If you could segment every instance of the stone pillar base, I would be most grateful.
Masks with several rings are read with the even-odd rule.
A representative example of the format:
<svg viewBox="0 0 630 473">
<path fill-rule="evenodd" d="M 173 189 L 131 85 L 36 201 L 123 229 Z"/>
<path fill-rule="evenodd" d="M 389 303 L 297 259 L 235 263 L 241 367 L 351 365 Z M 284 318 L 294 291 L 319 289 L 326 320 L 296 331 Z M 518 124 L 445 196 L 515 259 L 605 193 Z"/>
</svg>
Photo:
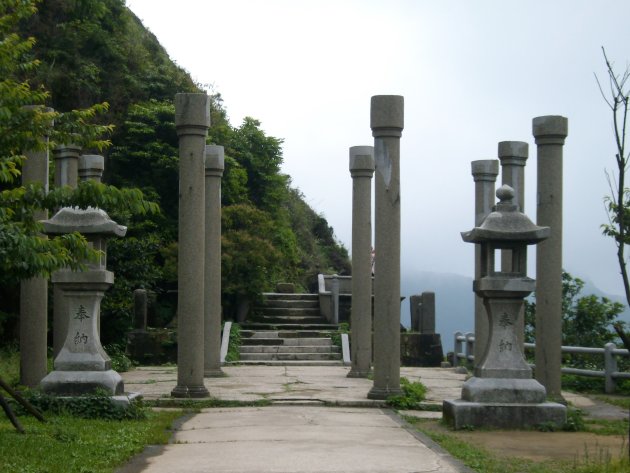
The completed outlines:
<svg viewBox="0 0 630 473">
<path fill-rule="evenodd" d="M 177 385 L 171 392 L 171 396 L 177 398 L 203 398 L 210 397 L 209 391 L 203 385 L 199 386 L 195 386 Z"/>
<path fill-rule="evenodd" d="M 121 395 L 124 391 L 124 384 L 120 375 L 115 370 L 107 370 L 105 371 L 54 371 L 49 374 L 41 381 L 40 386 L 42 390 L 46 393 L 64 396 L 75 396 L 88 394 L 92 394 L 98 389 L 103 389 L 112 395 Z"/>
<path fill-rule="evenodd" d="M 352 369 L 347 373 L 347 378 L 368 378 L 372 370 L 362 371 Z"/>
<path fill-rule="evenodd" d="M 391 396 L 400 395 L 403 393 L 401 389 L 391 388 L 381 388 L 373 387 L 367 394 L 368 399 L 379 400 L 387 400 Z"/>
<path fill-rule="evenodd" d="M 226 375 L 224 371 L 220 368 L 215 368 L 211 369 L 204 369 L 204 378 L 215 377 L 225 377 Z"/>
<path fill-rule="evenodd" d="M 470 402 L 459 399 L 443 401 L 443 419 L 456 430 L 469 427 L 486 427 L 504 429 L 520 429 L 536 427 L 542 424 L 552 424 L 561 428 L 566 422 L 566 407 L 562 404 L 547 402 L 536 404 L 484 403 Z"/>
</svg>

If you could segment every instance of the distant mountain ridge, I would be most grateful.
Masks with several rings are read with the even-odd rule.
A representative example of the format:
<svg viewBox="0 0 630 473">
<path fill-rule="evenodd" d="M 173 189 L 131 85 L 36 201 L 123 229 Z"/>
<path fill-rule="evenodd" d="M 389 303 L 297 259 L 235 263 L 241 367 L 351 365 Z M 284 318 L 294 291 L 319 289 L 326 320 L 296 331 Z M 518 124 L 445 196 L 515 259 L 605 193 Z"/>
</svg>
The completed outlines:
<svg viewBox="0 0 630 473">
<path fill-rule="evenodd" d="M 405 297 L 401 305 L 401 323 L 406 327 L 411 327 L 410 317 L 409 296 L 428 291 L 436 292 L 436 331 L 441 334 L 442 342 L 445 352 L 453 350 L 454 333 L 458 331 L 465 332 L 474 332 L 474 294 L 472 290 L 473 278 L 456 274 L 424 271 L 408 271 L 402 274 L 401 283 L 401 295 Z M 581 296 L 593 294 L 599 297 L 605 297 L 613 301 L 619 302 L 625 305 L 626 309 L 620 316 L 620 320 L 630 323 L 630 313 L 625 300 L 622 296 L 608 294 L 598 289 L 591 281 L 582 278 L 585 283 Z"/>
</svg>

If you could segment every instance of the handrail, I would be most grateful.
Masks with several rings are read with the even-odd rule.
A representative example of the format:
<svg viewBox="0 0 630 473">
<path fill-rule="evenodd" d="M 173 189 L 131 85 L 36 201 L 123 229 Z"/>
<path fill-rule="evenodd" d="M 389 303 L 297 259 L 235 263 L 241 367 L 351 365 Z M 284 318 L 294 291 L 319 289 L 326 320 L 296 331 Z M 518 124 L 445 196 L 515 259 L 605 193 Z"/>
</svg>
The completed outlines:
<svg viewBox="0 0 630 473">
<path fill-rule="evenodd" d="M 630 352 L 626 349 L 621 349 L 616 347 L 614 343 L 607 343 L 603 348 L 593 347 L 563 346 L 561 348 L 562 353 L 577 354 L 586 354 L 603 355 L 604 359 L 604 370 L 590 370 L 578 368 L 566 367 L 561 368 L 561 373 L 589 377 L 597 377 L 605 379 L 605 393 L 613 393 L 616 388 L 615 379 L 630 379 L 630 373 L 619 371 L 617 365 L 617 356 L 630 357 Z M 454 341 L 453 366 L 457 366 L 460 360 L 466 360 L 467 362 L 474 363 L 474 347 L 475 337 L 473 333 L 464 333 L 457 331 L 454 335 Z M 524 343 L 524 350 L 535 350 L 535 343 Z M 530 366 L 535 369 L 535 364 Z"/>
</svg>

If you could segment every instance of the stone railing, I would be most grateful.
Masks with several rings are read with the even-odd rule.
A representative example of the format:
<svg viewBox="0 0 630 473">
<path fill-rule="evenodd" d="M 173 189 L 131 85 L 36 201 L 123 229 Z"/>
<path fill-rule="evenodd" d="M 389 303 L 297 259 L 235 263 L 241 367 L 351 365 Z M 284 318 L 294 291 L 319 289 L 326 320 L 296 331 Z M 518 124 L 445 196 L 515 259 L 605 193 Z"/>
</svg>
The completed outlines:
<svg viewBox="0 0 630 473">
<path fill-rule="evenodd" d="M 569 367 L 562 367 L 562 373 L 588 377 L 597 377 L 605 379 L 605 393 L 613 393 L 616 388 L 615 379 L 630 379 L 630 372 L 623 372 L 618 370 L 617 361 L 617 356 L 630 357 L 630 352 L 626 349 L 617 348 L 614 343 L 608 343 L 602 348 L 567 346 L 561 346 L 562 353 L 573 354 L 586 354 L 603 355 L 604 359 L 604 370 L 592 370 Z M 475 358 L 474 355 L 474 349 L 475 337 L 474 333 L 470 333 L 455 332 L 454 340 L 453 366 L 457 366 L 461 361 L 473 363 Z M 535 350 L 535 343 L 524 343 L 525 350 Z M 536 365 L 530 364 L 533 369 Z"/>
<path fill-rule="evenodd" d="M 330 323 L 339 324 L 339 301 L 340 295 L 350 296 L 352 291 L 352 276 L 328 275 L 318 274 L 318 289 L 320 308 L 321 313 Z"/>
</svg>

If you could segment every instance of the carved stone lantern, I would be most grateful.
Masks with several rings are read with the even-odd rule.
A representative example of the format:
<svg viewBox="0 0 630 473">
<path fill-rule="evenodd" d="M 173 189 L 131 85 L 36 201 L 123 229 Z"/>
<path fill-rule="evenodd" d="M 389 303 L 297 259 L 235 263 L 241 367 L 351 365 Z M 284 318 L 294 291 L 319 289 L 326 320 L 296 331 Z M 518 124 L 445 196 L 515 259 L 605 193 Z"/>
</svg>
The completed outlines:
<svg viewBox="0 0 630 473">
<path fill-rule="evenodd" d="M 105 292 L 114 283 L 114 274 L 106 269 L 107 239 L 113 236 L 123 237 L 128 229 L 111 220 L 105 211 L 95 208 L 82 209 L 74 208 L 62 208 L 55 216 L 42 222 L 46 233 L 50 235 L 58 235 L 78 232 L 85 236 L 90 246 L 101 253 L 98 261 L 86 263 L 86 269 L 82 271 L 61 270 L 52 274 L 52 282 L 63 290 L 67 310 L 68 326 L 65 342 L 54 362 L 54 370 L 42 380 L 40 387 L 46 392 L 62 395 L 79 395 L 93 392 L 96 388 L 101 388 L 114 395 L 122 394 L 124 390 L 122 378 L 117 372 L 111 369 L 111 360 L 103 349 L 100 340 L 100 304 Z"/>
<path fill-rule="evenodd" d="M 443 402 L 444 418 L 456 428 L 467 426 L 483 426 L 505 428 L 523 428 L 549 422 L 560 425 L 566 421 L 566 408 L 561 404 L 546 402 L 546 390 L 540 383 L 532 378 L 532 370 L 525 361 L 516 330 L 525 299 L 535 288 L 535 280 L 526 276 L 527 246 L 536 244 L 549 237 L 550 227 L 538 227 L 513 204 L 514 190 L 505 184 L 495 192 L 500 202 L 479 226 L 468 232 L 463 232 L 462 237 L 465 242 L 480 244 L 481 253 L 481 270 L 479 278 L 473 284 L 473 291 L 482 298 L 489 318 L 489 338 L 482 357 L 475 370 L 474 376 L 464 383 L 461 399 Z M 500 250 L 510 250 L 512 257 L 511 270 L 507 272 L 500 269 Z"/>
</svg>

